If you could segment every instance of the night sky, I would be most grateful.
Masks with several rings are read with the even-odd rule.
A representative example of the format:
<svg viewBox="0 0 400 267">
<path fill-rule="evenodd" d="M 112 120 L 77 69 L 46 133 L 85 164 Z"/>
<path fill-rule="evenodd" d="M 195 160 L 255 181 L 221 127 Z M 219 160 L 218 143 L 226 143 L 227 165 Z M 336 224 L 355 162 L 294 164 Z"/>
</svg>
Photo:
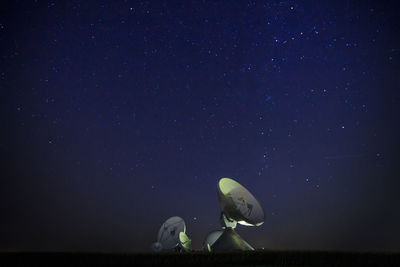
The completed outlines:
<svg viewBox="0 0 400 267">
<path fill-rule="evenodd" d="M 184 219 L 195 249 L 199 249 L 207 233 L 220 228 L 217 183 L 221 177 L 231 177 L 247 187 L 264 207 L 267 221 L 260 227 L 237 226 L 237 232 L 253 246 L 269 249 L 400 250 L 400 156 L 400 24 L 395 1 L 108 1 L 10 1 L 0 7 L 0 108 L 1 114 L 0 151 L 1 162 L 0 199 L 0 251 L 31 250 L 74 251 L 149 251 L 161 225 L 168 217 L 177 215 Z"/>
</svg>

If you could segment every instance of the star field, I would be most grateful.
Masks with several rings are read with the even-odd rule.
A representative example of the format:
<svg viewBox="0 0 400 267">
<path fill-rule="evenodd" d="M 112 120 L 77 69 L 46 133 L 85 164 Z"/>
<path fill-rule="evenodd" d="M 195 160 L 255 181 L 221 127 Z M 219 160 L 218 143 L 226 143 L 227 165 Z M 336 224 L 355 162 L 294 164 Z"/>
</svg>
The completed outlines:
<svg viewBox="0 0 400 267">
<path fill-rule="evenodd" d="M 238 227 L 238 233 L 254 246 L 271 249 L 400 250 L 398 178 L 400 94 L 400 36 L 396 1 L 65 1 L 8 2 L 0 12 L 0 57 L 1 119 L 0 152 L 3 172 L 0 187 L 2 218 L 0 250 L 149 251 L 165 218 L 177 215 L 184 219 L 195 249 L 199 249 L 207 233 L 220 227 L 216 185 L 220 177 L 231 177 L 245 186 L 258 198 L 266 213 L 266 222 L 259 228 Z"/>
</svg>

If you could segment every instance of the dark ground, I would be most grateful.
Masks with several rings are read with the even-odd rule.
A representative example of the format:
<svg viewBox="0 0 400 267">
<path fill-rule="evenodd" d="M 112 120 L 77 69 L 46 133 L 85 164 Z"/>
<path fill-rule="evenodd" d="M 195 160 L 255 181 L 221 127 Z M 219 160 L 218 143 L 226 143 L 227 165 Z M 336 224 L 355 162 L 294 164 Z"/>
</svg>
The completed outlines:
<svg viewBox="0 0 400 267">
<path fill-rule="evenodd" d="M 107 265 L 120 266 L 163 265 L 198 266 L 210 266 L 214 265 L 227 266 L 400 266 L 400 252 L 387 253 L 377 252 L 329 252 L 307 251 L 270 251 L 268 252 L 223 253 L 204 253 L 200 252 L 190 253 L 186 253 L 134 254 L 127 253 L 123 254 L 101 253 L 57 253 L 35 252 L 13 252 L 0 254 L 0 266 L 103 266 Z"/>
</svg>

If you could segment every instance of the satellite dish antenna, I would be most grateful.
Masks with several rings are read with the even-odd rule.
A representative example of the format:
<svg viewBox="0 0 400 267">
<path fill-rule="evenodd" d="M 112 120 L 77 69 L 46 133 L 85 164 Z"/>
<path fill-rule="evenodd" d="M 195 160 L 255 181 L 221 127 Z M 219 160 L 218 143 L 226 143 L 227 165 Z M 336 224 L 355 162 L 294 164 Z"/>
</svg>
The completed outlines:
<svg viewBox="0 0 400 267">
<path fill-rule="evenodd" d="M 225 231 L 221 230 L 216 230 L 218 231 L 214 231 L 208 234 L 206 238 L 203 243 L 203 250 L 210 252 L 211 252 L 211 247 L 219 238 L 223 233 Z"/>
<path fill-rule="evenodd" d="M 254 196 L 243 186 L 234 180 L 229 178 L 221 178 L 218 184 L 218 198 L 221 206 L 222 212 L 225 216 L 228 221 L 235 221 L 241 225 L 252 226 L 258 226 L 264 223 L 265 217 L 263 209 L 260 204 Z"/>
<path fill-rule="evenodd" d="M 158 252 L 162 251 L 163 247 L 161 243 L 160 242 L 156 242 L 152 244 L 152 249 L 154 252 Z"/>
<path fill-rule="evenodd" d="M 185 232 L 180 232 L 179 235 L 179 245 L 183 250 L 187 252 L 192 251 L 192 246 L 191 239 L 187 236 Z"/>
<path fill-rule="evenodd" d="M 185 223 L 183 219 L 177 216 L 175 216 L 166 220 L 162 225 L 159 231 L 157 241 L 162 244 L 162 249 L 172 249 L 176 247 L 179 243 L 179 233 L 187 231 L 186 230 L 186 228 Z"/>
</svg>

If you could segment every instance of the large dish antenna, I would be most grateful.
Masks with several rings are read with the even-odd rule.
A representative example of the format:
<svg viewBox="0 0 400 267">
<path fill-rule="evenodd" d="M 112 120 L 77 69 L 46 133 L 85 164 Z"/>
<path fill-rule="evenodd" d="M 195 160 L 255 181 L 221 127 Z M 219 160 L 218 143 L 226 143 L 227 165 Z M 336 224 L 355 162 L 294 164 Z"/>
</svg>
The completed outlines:
<svg viewBox="0 0 400 267">
<path fill-rule="evenodd" d="M 263 224 L 265 217 L 263 209 L 260 204 L 254 196 L 243 186 L 234 180 L 229 178 L 221 178 L 218 184 L 218 197 L 221 207 L 223 213 L 227 219 L 237 221 L 238 224 L 249 226 L 258 226 Z"/>
<path fill-rule="evenodd" d="M 161 243 L 162 247 L 162 249 L 172 249 L 176 247 L 179 243 L 179 235 L 182 231 L 183 232 L 185 233 L 186 229 L 185 223 L 183 219 L 177 216 L 175 216 L 166 220 L 162 225 L 159 231 L 158 235 L 157 242 Z"/>
</svg>

